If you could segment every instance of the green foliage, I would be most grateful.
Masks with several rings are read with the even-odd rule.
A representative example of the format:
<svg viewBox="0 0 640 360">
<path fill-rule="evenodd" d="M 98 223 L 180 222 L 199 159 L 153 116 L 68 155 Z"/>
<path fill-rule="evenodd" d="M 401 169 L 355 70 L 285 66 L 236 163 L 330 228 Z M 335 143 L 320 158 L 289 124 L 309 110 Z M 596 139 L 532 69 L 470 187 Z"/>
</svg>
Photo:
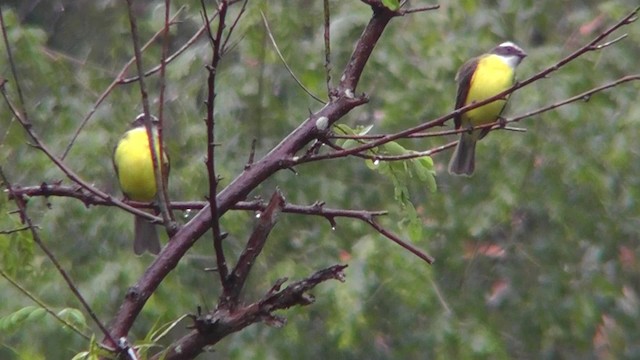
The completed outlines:
<svg viewBox="0 0 640 360">
<path fill-rule="evenodd" d="M 383 5 L 391 10 L 393 10 L 394 11 L 399 9 L 400 5 L 398 0 L 382 0 Z"/>
<path fill-rule="evenodd" d="M 476 175 L 471 178 L 450 177 L 445 170 L 450 151 L 403 160 L 340 159 L 300 166 L 293 172 L 279 172 L 248 196 L 268 198 L 277 185 L 291 203 L 310 204 L 321 199 L 331 208 L 389 210 L 389 216 L 379 218 L 383 225 L 435 256 L 436 262 L 431 268 L 359 221 L 338 219 L 335 230 L 323 219 L 283 214 L 260 257 L 243 298 L 248 304 L 263 295 L 279 277 L 298 279 L 337 262 L 348 262 L 346 283 L 326 283 L 314 290 L 315 304 L 281 313 L 289 320 L 282 329 L 257 324 L 229 337 L 199 358 L 264 359 L 331 358 L 342 359 L 379 359 L 640 358 L 640 275 L 638 229 L 640 222 L 640 155 L 637 147 L 640 119 L 637 81 L 594 95 L 589 99 L 516 123 L 528 132 L 494 131 L 478 144 Z M 517 41 L 529 54 L 517 72 L 521 80 L 558 61 L 637 5 L 636 1 L 460 1 L 441 4 L 441 9 L 394 18 L 378 43 L 356 91 L 368 93 L 371 102 L 349 114 L 334 127 L 335 134 L 372 135 L 393 132 L 422 123 L 450 112 L 454 102 L 456 69 L 466 60 L 505 40 Z M 281 64 L 265 32 L 259 11 L 264 11 L 284 58 L 309 90 L 326 99 L 322 1 L 293 2 L 250 2 L 219 70 L 216 116 L 218 169 L 224 187 L 245 167 L 255 137 L 257 159 L 271 149 L 312 111 L 322 107 L 299 88 Z M 50 1 L 29 9 L 14 0 L 1 5 L 33 128 L 55 155 L 63 153 L 87 113 L 132 54 L 124 4 L 110 1 L 67 2 L 65 12 L 55 12 Z M 128 290 L 153 259 L 132 256 L 132 217 L 114 208 L 88 207 L 75 200 L 52 197 L 28 200 L 28 211 L 45 243 L 54 252 L 100 318 L 107 324 Z M 28 231 L 0 235 L 0 267 L 69 321 L 94 335 L 92 342 L 75 335 L 4 281 L 0 304 L 0 359 L 98 358 L 101 335 L 76 306 L 76 301 L 49 260 L 35 246 Z M 202 127 L 209 46 L 202 38 L 168 67 L 165 105 L 166 142 L 172 162 L 169 196 L 174 200 L 202 200 L 208 191 L 204 158 L 207 141 Z M 215 274 L 202 270 L 213 266 L 210 234 L 204 235 L 151 298 L 128 338 L 155 351 L 190 331 L 182 315 L 214 307 L 219 291 Z M 512 95 L 506 118 L 551 104 L 627 74 L 638 73 L 640 27 L 636 21 L 611 37 L 627 33 L 629 37 L 603 50 L 591 53 Z M 84 179 L 115 196 L 120 196 L 109 157 L 114 144 L 141 109 L 139 91 L 134 84 L 117 86 L 81 131 L 64 162 Z M 0 163 L 13 185 L 30 186 L 69 180 L 38 150 L 27 145 L 28 140 L 3 103 L 0 107 Z M 334 0 L 331 4 L 332 82 L 334 86 L 371 14 L 365 3 Z M 229 235 L 224 247 L 230 259 L 241 251 L 252 228 L 253 213 L 229 212 L 221 221 Z M 371 159 L 416 154 L 455 140 L 431 137 L 393 142 L 366 152 Z M 172 28 L 171 51 L 175 51 L 201 26 L 200 3 L 191 0 Z M 161 26 L 162 2 L 140 2 L 140 33 L 145 41 Z M 3 197 L 0 201 L 0 231 L 22 228 L 14 203 Z M 12 101 L 17 97 L 6 56 L 0 56 L 0 76 L 10 81 L 5 87 Z M 154 114 L 158 112 L 158 79 L 151 76 L 147 81 Z M 146 69 L 159 63 L 160 45 L 155 42 L 145 54 Z M 352 138 L 338 144 L 347 150 L 361 144 Z M 180 222 L 187 222 L 193 213 L 175 212 Z"/>
</svg>

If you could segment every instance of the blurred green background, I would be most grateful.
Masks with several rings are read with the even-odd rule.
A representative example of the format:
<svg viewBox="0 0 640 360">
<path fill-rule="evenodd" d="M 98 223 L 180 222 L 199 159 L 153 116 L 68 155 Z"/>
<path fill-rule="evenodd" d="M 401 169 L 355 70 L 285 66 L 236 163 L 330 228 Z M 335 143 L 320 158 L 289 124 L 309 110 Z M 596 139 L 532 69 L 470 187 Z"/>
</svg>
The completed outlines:
<svg viewBox="0 0 640 360">
<path fill-rule="evenodd" d="M 391 211 L 382 223 L 437 258 L 431 267 L 359 222 L 340 218 L 335 232 L 324 219 L 283 214 L 257 264 L 244 295 L 246 303 L 261 297 L 278 278 L 300 279 L 320 268 L 348 262 L 346 283 L 328 282 L 315 289 L 316 304 L 279 313 L 289 320 L 280 330 L 259 323 L 227 338 L 201 359 L 288 359 L 311 358 L 360 359 L 640 359 L 640 149 L 637 140 L 640 130 L 639 83 L 628 83 L 581 102 L 519 122 L 527 133 L 495 131 L 478 145 L 476 174 L 471 178 L 453 178 L 445 171 L 451 151 L 434 155 L 439 191 L 432 193 L 418 180 L 406 184 L 423 226 L 420 237 L 406 230 L 406 209 L 395 200 L 392 181 L 370 170 L 361 159 L 351 158 L 299 166 L 298 173 L 280 172 L 251 193 L 268 199 L 277 185 L 291 203 L 309 204 L 322 199 L 329 207 Z M 518 70 L 520 79 L 528 77 L 566 56 L 637 6 L 637 1 L 459 1 L 442 2 L 441 9 L 394 19 L 378 43 L 357 90 L 369 94 L 371 101 L 341 120 L 350 126 L 374 124 L 373 133 L 395 132 L 450 112 L 454 103 L 456 69 L 466 60 L 510 39 L 529 53 Z M 312 112 L 322 107 L 297 86 L 278 58 L 268 38 L 259 12 L 263 10 L 285 59 L 307 88 L 325 99 L 322 1 L 250 2 L 220 68 L 217 103 L 218 168 L 224 186 L 244 168 L 254 137 L 257 141 L 256 157 L 263 155 Z M 98 0 L 44 2 L 11 0 L 0 3 L 32 126 L 56 155 L 62 154 L 81 121 L 132 54 L 125 2 Z M 44 238 L 103 322 L 112 318 L 125 293 L 152 260 L 150 256 L 136 257 L 132 254 L 132 215 L 111 207 L 86 207 L 76 199 L 32 198 L 28 209 Z M 172 162 L 169 194 L 173 200 L 202 200 L 208 191 L 205 165 L 206 139 L 203 124 L 209 44 L 203 37 L 167 68 L 165 139 Z M 620 77 L 640 73 L 640 23 L 636 22 L 615 33 L 611 38 L 627 33 L 629 37 L 602 51 L 589 53 L 555 73 L 513 95 L 506 117 L 545 106 Z M 98 109 L 69 152 L 66 163 L 89 183 L 120 197 L 110 158 L 114 144 L 141 109 L 139 90 L 134 84 L 118 86 Z M 153 295 L 133 329 L 131 341 L 143 339 L 154 325 L 170 322 L 200 306 L 213 309 L 220 287 L 203 268 L 215 266 L 208 234 L 189 253 Z M 34 304 L 3 279 L 0 297 L 0 359 L 64 359 L 88 348 L 88 343 L 49 317 L 10 321 L 15 311 Z M 0 235 L 1 268 L 57 311 L 80 307 L 48 260 L 32 243 L 27 233 Z M 28 139 L 3 102 L 0 106 L 0 163 L 11 182 L 25 187 L 67 179 L 42 153 L 28 145 Z M 358 1 L 330 1 L 334 85 L 372 11 Z M 175 52 L 202 24 L 199 1 L 180 1 L 172 5 L 183 10 L 172 28 L 171 49 Z M 229 256 L 239 254 L 254 222 L 251 212 L 228 212 L 222 220 Z M 136 3 L 140 34 L 145 41 L 163 25 L 163 1 Z M 0 197 L 0 231 L 21 227 L 14 204 Z M 0 52 L 0 76 L 10 80 L 6 90 L 15 102 L 15 89 L 3 43 Z M 401 142 L 406 148 L 425 150 L 455 139 L 451 137 Z M 147 68 L 159 63 L 160 39 L 144 54 Z M 154 113 L 158 108 L 158 77 L 147 79 Z M 187 332 L 185 320 L 160 342 L 164 346 Z M 175 213 L 186 222 L 194 213 Z M 412 7 L 430 3 L 409 1 Z M 98 332 L 90 322 L 87 332 Z"/>
</svg>

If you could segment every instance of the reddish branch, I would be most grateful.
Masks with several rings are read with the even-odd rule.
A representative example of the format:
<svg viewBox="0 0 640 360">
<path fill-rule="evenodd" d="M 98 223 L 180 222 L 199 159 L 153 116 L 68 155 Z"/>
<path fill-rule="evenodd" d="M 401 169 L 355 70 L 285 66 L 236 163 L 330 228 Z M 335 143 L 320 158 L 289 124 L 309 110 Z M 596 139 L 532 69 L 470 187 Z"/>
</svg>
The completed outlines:
<svg viewBox="0 0 640 360">
<path fill-rule="evenodd" d="M 18 198 L 25 203 L 29 197 L 49 197 L 53 196 L 71 198 L 75 198 L 81 201 L 87 206 L 97 205 L 98 206 L 114 206 L 111 202 L 103 200 L 85 191 L 81 188 L 77 187 L 43 183 L 39 186 L 23 187 L 13 186 L 10 191 L 10 200 Z M 298 205 L 285 203 L 282 209 L 282 213 L 317 216 L 324 217 L 329 223 L 332 228 L 336 228 L 336 223 L 335 219 L 341 217 L 361 220 L 367 222 L 379 216 L 387 215 L 388 211 L 377 211 L 342 209 L 327 208 L 323 202 L 317 202 L 311 205 Z M 251 201 L 240 201 L 233 205 L 229 210 L 240 210 L 264 212 L 269 205 L 262 200 L 255 200 Z M 168 204 L 171 209 L 176 210 L 200 210 L 206 207 L 208 203 L 203 201 L 177 201 Z M 155 205 L 151 203 L 137 202 L 131 201 L 127 203 L 134 207 L 142 209 L 148 208 L 153 209 Z"/>
<path fill-rule="evenodd" d="M 217 269 L 223 289 L 228 290 L 228 284 L 227 279 L 228 273 L 228 269 L 222 246 L 223 236 L 220 230 L 218 208 L 216 202 L 216 197 L 219 180 L 215 171 L 215 121 L 214 116 L 215 108 L 216 86 L 216 76 L 218 71 L 218 67 L 223 54 L 222 41 L 228 7 L 228 2 L 224 0 L 219 3 L 217 11 L 218 19 L 217 28 L 215 34 L 211 31 L 211 27 L 207 25 L 207 31 L 213 52 L 211 63 L 206 67 L 209 73 L 207 81 L 208 89 L 208 93 L 206 102 L 207 112 L 206 122 L 207 132 L 207 152 L 206 165 L 208 173 L 209 193 L 208 197 L 210 213 L 212 220 L 211 224 L 213 240 L 213 245 L 215 252 Z M 203 16 L 206 24 L 209 24 L 205 3 L 202 1 Z"/>
<path fill-rule="evenodd" d="M 163 220 L 169 234 L 173 233 L 175 229 L 172 229 L 171 216 L 167 207 L 168 199 L 165 184 L 164 168 L 162 158 L 164 151 L 157 152 L 151 149 L 161 148 L 162 142 L 161 138 L 162 124 L 159 127 L 159 134 L 158 138 L 153 136 L 151 114 L 146 86 L 144 78 L 141 76 L 138 82 L 138 86 L 140 91 L 144 115 L 144 123 L 149 141 L 150 152 L 155 178 L 155 183 L 157 191 L 157 195 Z M 135 63 L 138 74 L 143 74 L 142 55 L 137 28 L 137 23 L 133 8 L 133 0 L 127 0 L 129 21 L 131 30 L 131 36 L 134 53 Z M 163 56 L 162 63 L 164 65 L 165 61 Z M 155 144 L 157 140 L 160 144 Z"/>
<path fill-rule="evenodd" d="M 223 293 L 220 298 L 219 307 L 223 307 L 233 311 L 238 304 L 239 300 L 240 292 L 244 286 L 245 282 L 256 259 L 262 250 L 268 236 L 275 225 L 278 216 L 284 207 L 285 203 L 285 199 L 278 189 L 273 195 L 268 205 L 264 211 L 260 213 L 259 219 L 242 253 L 239 257 L 235 267 L 231 273 L 227 280 L 227 286 L 223 289 Z"/>
</svg>

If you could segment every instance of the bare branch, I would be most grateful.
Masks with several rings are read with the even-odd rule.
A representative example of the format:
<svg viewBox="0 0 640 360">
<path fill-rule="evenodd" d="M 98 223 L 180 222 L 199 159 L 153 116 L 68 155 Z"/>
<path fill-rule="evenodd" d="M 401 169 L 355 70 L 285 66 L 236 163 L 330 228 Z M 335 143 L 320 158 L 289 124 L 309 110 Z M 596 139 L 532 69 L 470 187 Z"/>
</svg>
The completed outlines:
<svg viewBox="0 0 640 360">
<path fill-rule="evenodd" d="M 404 248 L 425 261 L 429 264 L 433 264 L 435 260 L 433 257 L 427 254 L 420 249 L 409 243 L 404 241 L 394 234 L 390 232 L 376 222 L 372 219 L 366 222 L 375 229 L 381 234 Z"/>
<path fill-rule="evenodd" d="M 520 121 L 524 119 L 546 112 L 571 103 L 581 101 L 589 101 L 592 95 L 617 86 L 627 82 L 640 80 L 640 74 L 636 74 L 623 77 L 619 79 L 597 87 L 591 89 L 582 93 L 553 104 L 519 115 L 510 119 L 506 119 L 507 123 Z"/>
<path fill-rule="evenodd" d="M 285 199 L 280 191 L 276 190 L 272 196 L 266 209 L 261 213 L 257 223 L 242 253 L 239 258 L 235 267 L 228 278 L 228 286 L 224 290 L 218 306 L 227 308 L 233 311 L 239 304 L 239 299 L 240 293 L 243 287 L 256 259 L 261 252 L 272 229 L 275 226 L 277 219 L 285 204 Z"/>
<path fill-rule="evenodd" d="M 330 13 L 329 0 L 323 0 L 324 24 L 324 38 L 325 58 L 325 62 L 324 62 L 326 77 L 327 95 L 330 96 L 332 87 L 331 86 L 331 67 L 332 69 L 331 60 L 330 33 Z"/>
<path fill-rule="evenodd" d="M 206 31 L 208 25 L 205 24 L 194 33 L 191 38 L 184 43 L 179 49 L 174 52 L 171 56 L 167 57 L 166 63 L 169 64 L 173 62 L 177 58 L 181 55 L 197 41 Z M 140 77 L 138 76 L 118 80 L 118 84 L 127 84 L 138 81 Z M 150 76 L 156 73 L 160 70 L 161 65 L 157 65 L 144 73 L 144 77 Z M 210 21 L 213 21 L 217 16 L 217 12 L 211 17 Z M 160 30 L 155 36 L 159 35 L 162 30 Z M 178 12 L 184 8 L 183 5 Z"/>
<path fill-rule="evenodd" d="M 1 7 L 0 9 L 0 24 L 2 32 L 4 44 L 7 53 L 7 57 L 10 65 L 12 76 L 14 80 L 20 106 L 19 112 L 24 119 L 29 119 L 26 110 L 26 105 L 19 79 L 18 74 L 16 69 L 11 47 L 9 41 L 3 14 Z M 2 82 L 2 89 L 4 94 L 4 87 L 6 80 Z"/>
<path fill-rule="evenodd" d="M 284 324 L 284 319 L 273 314 L 276 310 L 281 310 L 296 306 L 305 306 L 314 302 L 314 297 L 308 292 L 320 284 L 329 280 L 337 280 L 343 282 L 345 277 L 344 270 L 347 265 L 335 265 L 328 268 L 321 270 L 302 280 L 291 284 L 284 289 L 279 290 L 286 279 L 279 280 L 267 293 L 264 298 L 249 305 L 237 308 L 233 311 L 223 308 L 218 308 L 211 314 L 201 314 L 193 315 L 195 329 L 189 334 L 172 344 L 165 352 L 155 355 L 152 359 L 156 360 L 160 359 L 171 360 L 192 359 L 202 352 L 204 347 L 215 344 L 230 334 L 241 330 L 248 326 L 261 321 L 269 324 L 278 326 Z"/>
<path fill-rule="evenodd" d="M 19 187 L 15 186 L 11 189 L 9 199 L 19 198 L 25 201 L 24 197 L 44 197 L 55 196 L 75 198 L 81 201 L 86 205 L 115 206 L 111 202 L 103 200 L 85 191 L 79 187 L 71 187 L 71 186 L 43 184 L 39 186 L 25 187 Z M 281 212 L 292 214 L 321 216 L 331 222 L 331 219 L 340 217 L 366 220 L 374 217 L 387 215 L 388 211 L 381 210 L 377 211 L 343 209 L 327 208 L 322 202 L 318 202 L 311 205 L 305 205 L 285 204 Z M 240 201 L 233 205 L 229 210 L 234 210 L 257 211 L 264 212 L 269 205 L 262 200 L 254 200 L 252 201 Z M 175 210 L 200 210 L 206 207 L 209 202 L 199 201 L 181 201 L 169 203 L 169 206 Z M 154 204 L 141 202 L 130 201 L 129 204 L 137 208 L 154 208 Z"/>
<path fill-rule="evenodd" d="M 163 158 L 166 156 L 165 152 L 163 132 L 164 128 L 164 99 L 166 84 L 166 63 L 169 45 L 169 30 L 170 22 L 169 18 L 171 6 L 171 0 L 165 0 L 165 13 L 161 61 L 160 79 L 159 104 L 158 116 L 159 124 L 157 128 L 158 133 L 159 149 L 162 149 L 159 153 L 159 164 L 162 164 L 160 171 L 161 178 L 158 184 L 163 185 L 158 190 L 160 201 L 160 212 L 162 216 L 164 225 L 169 237 L 175 232 L 176 225 L 173 221 L 174 217 L 168 204 L 169 200 L 167 185 L 168 175 L 168 169 L 164 169 L 164 164 L 170 160 Z M 163 176 L 167 172 L 167 177 Z"/>
<path fill-rule="evenodd" d="M 216 78 L 220 61 L 222 56 L 222 37 L 225 26 L 226 16 L 228 8 L 227 0 L 219 3 L 217 11 L 218 17 L 217 29 L 215 34 L 212 33 L 207 15 L 205 3 L 202 1 L 202 10 L 208 34 L 212 49 L 212 55 L 211 62 L 207 68 L 209 73 L 207 78 L 208 92 L 206 103 L 207 110 L 206 115 L 207 139 L 207 156 L 206 163 L 209 179 L 209 204 L 212 220 L 213 245 L 216 257 L 216 264 L 221 284 L 224 290 L 228 292 L 228 269 L 222 246 L 223 236 L 220 230 L 218 208 L 216 201 L 217 189 L 219 181 L 215 169 L 215 120 L 214 116 L 215 110 L 216 84 Z"/>
<path fill-rule="evenodd" d="M 221 49 L 223 54 L 227 52 L 228 50 L 227 45 L 239 21 L 245 12 L 248 1 L 249 0 L 243 0 L 243 3 L 241 8 L 239 12 L 228 31 L 224 41 L 222 44 Z"/>
<path fill-rule="evenodd" d="M 418 7 L 399 11 L 399 15 L 413 14 L 416 13 L 429 11 L 436 10 L 440 8 L 440 5 L 437 4 L 435 5 L 420 7 Z"/>
<path fill-rule="evenodd" d="M 164 167 L 160 161 L 159 154 L 163 152 L 161 147 L 159 152 L 154 151 L 157 147 L 156 140 L 161 141 L 153 136 L 151 115 L 149 104 L 148 95 L 144 79 L 141 75 L 144 73 L 142 63 L 142 58 L 137 29 L 137 24 L 133 9 L 133 0 L 127 0 L 127 7 L 131 31 L 132 43 L 135 56 L 135 62 L 137 71 L 140 76 L 138 83 L 140 91 L 144 115 L 144 123 L 149 141 L 150 151 L 154 172 L 155 181 L 157 192 L 157 196 L 163 219 L 163 223 L 168 230 L 169 228 L 170 216 L 167 206 L 168 200 L 165 196 L 167 191 L 160 190 L 165 188 L 164 171 Z"/>
</svg>

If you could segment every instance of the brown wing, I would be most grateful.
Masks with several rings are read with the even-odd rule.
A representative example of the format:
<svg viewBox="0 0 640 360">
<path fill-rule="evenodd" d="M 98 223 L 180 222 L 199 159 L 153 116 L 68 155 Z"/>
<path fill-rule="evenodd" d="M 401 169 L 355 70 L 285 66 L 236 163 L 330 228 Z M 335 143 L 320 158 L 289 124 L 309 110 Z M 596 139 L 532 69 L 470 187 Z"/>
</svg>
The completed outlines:
<svg viewBox="0 0 640 360">
<path fill-rule="evenodd" d="M 455 109 L 458 109 L 464 106 L 475 70 L 478 62 L 478 57 L 469 60 L 462 65 L 458 71 L 456 76 L 456 80 L 458 83 L 457 96 L 456 98 Z M 455 129 L 459 129 L 461 125 L 461 114 L 454 117 Z"/>
</svg>

